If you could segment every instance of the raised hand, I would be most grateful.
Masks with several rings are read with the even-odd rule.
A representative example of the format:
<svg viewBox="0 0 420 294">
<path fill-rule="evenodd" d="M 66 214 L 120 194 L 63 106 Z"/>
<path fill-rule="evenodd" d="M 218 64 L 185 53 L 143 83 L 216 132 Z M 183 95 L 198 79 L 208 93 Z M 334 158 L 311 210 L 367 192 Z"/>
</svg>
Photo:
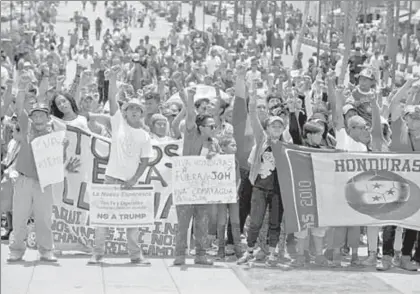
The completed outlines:
<svg viewBox="0 0 420 294">
<path fill-rule="evenodd" d="M 189 87 L 187 91 L 189 97 L 195 97 L 196 93 L 196 87 Z"/>
</svg>

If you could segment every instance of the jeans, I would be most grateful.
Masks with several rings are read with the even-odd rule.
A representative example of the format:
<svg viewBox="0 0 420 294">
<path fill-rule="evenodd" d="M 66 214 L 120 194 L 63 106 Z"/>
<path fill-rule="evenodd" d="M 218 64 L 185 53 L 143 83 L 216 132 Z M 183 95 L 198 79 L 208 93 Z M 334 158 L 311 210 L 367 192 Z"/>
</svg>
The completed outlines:
<svg viewBox="0 0 420 294">
<path fill-rule="evenodd" d="M 217 236 L 218 217 L 218 204 L 210 204 L 212 205 L 208 205 L 208 235 Z"/>
<path fill-rule="evenodd" d="M 195 242 L 196 256 L 205 256 L 205 247 L 207 239 L 207 232 L 208 226 L 207 221 L 208 209 L 208 205 L 177 205 L 176 209 L 178 221 L 178 230 L 176 234 L 176 238 L 175 253 L 176 256 L 185 256 L 187 247 L 188 230 L 192 217 L 194 224 L 194 233 Z"/>
<path fill-rule="evenodd" d="M 99 103 L 103 105 L 108 101 L 109 83 L 109 81 L 107 80 L 105 80 L 103 85 L 99 85 L 98 87 L 98 91 L 100 96 L 99 99 Z"/>
<path fill-rule="evenodd" d="M 225 247 L 225 236 L 227 220 L 228 210 L 229 212 L 229 219 L 231 226 L 232 244 L 239 245 L 240 241 L 239 218 L 239 203 L 230 203 L 228 204 L 217 204 L 217 226 L 219 243 L 219 247 Z"/>
<path fill-rule="evenodd" d="M 293 48 L 292 43 L 288 42 L 286 42 L 286 44 L 285 48 L 286 54 L 289 54 L 288 51 L 289 48 L 291 53 L 293 56 Z"/>
<path fill-rule="evenodd" d="M 240 233 L 243 234 L 244 230 L 245 223 L 247 218 L 250 213 L 251 207 L 252 189 L 252 185 L 249 180 L 249 170 L 243 169 L 241 167 L 240 171 L 241 183 L 238 191 L 239 197 L 239 215 Z M 229 244 L 233 244 L 233 239 L 230 221 L 230 219 L 228 223 L 227 234 L 227 238 L 228 236 L 227 243 Z"/>
<path fill-rule="evenodd" d="M 396 228 L 395 226 L 385 226 L 383 232 L 383 255 L 394 256 L 394 243 Z M 402 255 L 411 256 L 414 248 L 415 240 L 416 242 L 418 232 L 414 230 L 406 229 L 405 234 L 403 238 L 402 249 L 401 248 Z"/>
<path fill-rule="evenodd" d="M 140 257 L 141 253 L 141 248 L 138 243 L 139 237 L 139 232 L 140 234 L 139 228 L 126 228 L 127 243 L 127 247 L 130 259 L 136 259 Z M 95 227 L 95 243 L 93 251 L 94 255 L 99 256 L 103 256 L 105 253 L 105 249 L 106 239 L 108 231 L 108 227 Z M 107 176 L 106 175 L 104 184 L 122 184 L 124 181 Z"/>
<path fill-rule="evenodd" d="M 251 248 L 255 246 L 262 226 L 267 207 L 268 206 L 269 217 L 268 240 L 269 247 L 276 247 L 279 240 L 281 226 L 281 222 L 283 215 L 283 210 L 284 212 L 282 201 L 280 195 L 276 194 L 269 190 L 264 190 L 255 186 L 252 191 L 251 209 L 250 218 L 250 223 L 247 240 L 247 245 Z"/>
<path fill-rule="evenodd" d="M 15 186 L 15 197 L 13 197 L 13 221 L 14 239 L 9 246 L 11 254 L 18 256 L 23 256 L 26 249 L 25 239 L 27 236 L 27 223 L 33 211 L 35 223 L 35 230 L 38 249 L 41 254 L 45 254 L 51 252 L 53 248 L 52 219 L 53 195 L 51 185 L 45 187 L 42 193 L 39 181 L 32 178 L 20 175 L 17 180 Z"/>
</svg>

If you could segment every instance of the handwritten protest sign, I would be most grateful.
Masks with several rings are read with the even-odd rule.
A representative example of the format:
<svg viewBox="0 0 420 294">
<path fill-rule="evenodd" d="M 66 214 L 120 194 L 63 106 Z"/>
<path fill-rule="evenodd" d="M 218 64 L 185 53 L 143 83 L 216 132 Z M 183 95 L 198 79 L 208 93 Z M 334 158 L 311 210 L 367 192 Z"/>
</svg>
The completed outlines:
<svg viewBox="0 0 420 294">
<path fill-rule="evenodd" d="M 42 191 L 49 185 L 63 182 L 64 178 L 64 173 L 63 142 L 65 135 L 65 131 L 59 131 L 57 132 L 53 132 L 47 135 L 35 138 L 31 143 L 33 151 L 38 176 Z"/>
<path fill-rule="evenodd" d="M 80 159 L 80 165 L 77 173 L 65 173 L 64 182 L 53 185 L 54 202 L 53 207 L 53 222 L 52 226 L 55 249 L 60 251 L 91 252 L 94 244 L 95 229 L 91 224 L 89 215 L 91 194 L 88 188 L 88 183 L 99 184 L 104 184 L 106 166 L 108 162 L 111 140 L 71 126 L 66 126 L 66 138 L 70 142 L 67 151 L 67 159 Z M 176 213 L 172 195 L 172 158 L 182 155 L 182 141 L 172 141 L 163 143 L 152 141 L 153 149 L 153 155 L 144 173 L 139 182 L 140 185 L 154 185 L 154 221 L 151 225 L 141 226 L 138 243 L 146 255 L 157 256 L 174 256 L 176 239 L 175 237 L 178 226 Z M 124 227 L 109 227 L 106 239 L 106 254 L 113 255 L 128 255 L 126 231 Z M 27 246 L 31 248 L 36 248 L 36 233 L 32 230 L 28 237 Z"/>
<path fill-rule="evenodd" d="M 92 184 L 90 188 L 91 197 L 90 202 L 90 220 L 92 226 L 119 227 L 136 227 L 144 225 L 151 225 L 154 221 L 154 189 L 153 185 L 148 185 L 136 186 L 129 189 L 122 189 L 120 185 Z"/>
<path fill-rule="evenodd" d="M 210 160 L 202 156 L 194 156 L 174 157 L 173 161 L 172 182 L 175 184 L 172 186 L 175 205 L 190 204 L 232 203 L 237 201 L 235 160 L 234 155 L 219 155 Z"/>
</svg>

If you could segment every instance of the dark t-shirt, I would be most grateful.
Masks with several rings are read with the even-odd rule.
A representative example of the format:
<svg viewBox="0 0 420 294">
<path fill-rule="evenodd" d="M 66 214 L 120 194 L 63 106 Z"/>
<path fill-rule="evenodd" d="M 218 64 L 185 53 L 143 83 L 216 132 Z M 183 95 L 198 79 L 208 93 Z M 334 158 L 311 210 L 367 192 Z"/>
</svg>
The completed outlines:
<svg viewBox="0 0 420 294">
<path fill-rule="evenodd" d="M 271 146 L 268 146 L 264 152 L 261 158 L 261 169 L 256 179 L 254 186 L 255 187 L 268 191 L 271 191 L 276 194 L 280 194 L 279 181 L 278 183 L 277 171 L 275 166 L 275 162 Z M 265 174 L 261 174 L 262 171 Z"/>
</svg>

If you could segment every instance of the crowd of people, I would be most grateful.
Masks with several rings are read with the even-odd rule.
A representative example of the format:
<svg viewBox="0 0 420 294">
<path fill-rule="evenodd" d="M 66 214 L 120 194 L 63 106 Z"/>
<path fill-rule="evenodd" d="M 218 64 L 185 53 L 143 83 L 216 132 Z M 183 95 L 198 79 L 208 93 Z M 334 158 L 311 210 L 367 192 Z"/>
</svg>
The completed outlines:
<svg viewBox="0 0 420 294">
<path fill-rule="evenodd" d="M 34 215 L 37 244 L 43 261 L 55 262 L 51 224 L 53 194 L 49 187 L 41 191 L 30 141 L 37 137 L 71 126 L 110 138 L 112 142 L 105 182 L 130 187 L 136 184 L 144 172 L 152 155 L 152 143 L 183 139 L 183 156 L 204 156 L 209 159 L 218 154 L 235 154 L 238 166 L 238 202 L 233 204 L 203 205 L 176 205 L 178 223 L 174 265 L 185 265 L 189 222 L 193 219 L 195 264 L 213 265 L 213 260 L 206 255 L 206 250 L 214 244 L 217 248 L 217 260 L 223 260 L 229 255 L 236 256 L 238 265 L 253 261 L 263 261 L 269 266 L 302 267 L 311 262 L 319 266 L 341 267 L 343 255 L 351 255 L 351 265 L 376 267 L 380 270 L 387 270 L 394 266 L 415 272 L 420 266 L 420 247 L 419 232 L 394 226 L 376 227 L 344 227 L 307 229 L 288 236 L 284 234 L 282 194 L 271 145 L 280 141 L 312 148 L 362 152 L 420 152 L 420 84 L 416 75 L 404 75 L 392 85 L 386 61 L 376 55 L 366 56 L 358 45 L 352 54 L 347 72 L 349 79 L 344 84 L 340 78 L 342 56 L 309 56 L 307 67 L 302 52 L 298 53 L 292 68 L 285 68 L 282 59 L 294 46 L 292 29 L 279 30 L 278 35 L 287 37 L 285 51 L 273 44 L 268 32 L 260 28 L 256 37 L 234 36 L 231 31 L 220 32 L 215 25 L 204 32 L 192 29 L 178 33 L 175 27 L 158 45 L 151 45 L 149 35 L 137 41 L 131 38 L 130 28 L 136 24 L 130 20 L 126 8 L 127 18 L 115 21 L 113 32 L 108 29 L 102 36 L 102 21 L 96 21 L 97 38 L 102 40 L 101 52 L 95 52 L 88 34 L 83 33 L 83 24 L 77 23 L 68 40 L 54 31 L 54 26 L 44 25 L 36 33 L 23 32 L 18 48 L 34 48 L 19 51 L 11 58 L 1 51 L 2 194 L 13 196 L 13 203 L 7 211 L 7 233 L 1 239 L 8 239 L 12 230 L 14 236 L 10 246 L 9 262 L 21 261 L 24 255 L 27 221 Z M 131 262 L 148 264 L 137 242 L 139 230 L 127 229 L 127 245 Z M 90 264 L 101 263 L 105 253 L 105 229 L 96 227 L 95 244 Z M 77 62 L 77 72 L 71 84 L 66 87 L 66 68 L 69 61 Z M 361 238 L 367 234 L 368 258 L 359 259 Z M 199 88 L 214 89 L 205 96 L 197 96 Z M 297 251 L 292 261 L 288 260 L 288 250 L 295 246 Z M 64 141 L 63 152 L 68 147 Z M 241 245 L 245 238 L 246 248 Z"/>
</svg>

